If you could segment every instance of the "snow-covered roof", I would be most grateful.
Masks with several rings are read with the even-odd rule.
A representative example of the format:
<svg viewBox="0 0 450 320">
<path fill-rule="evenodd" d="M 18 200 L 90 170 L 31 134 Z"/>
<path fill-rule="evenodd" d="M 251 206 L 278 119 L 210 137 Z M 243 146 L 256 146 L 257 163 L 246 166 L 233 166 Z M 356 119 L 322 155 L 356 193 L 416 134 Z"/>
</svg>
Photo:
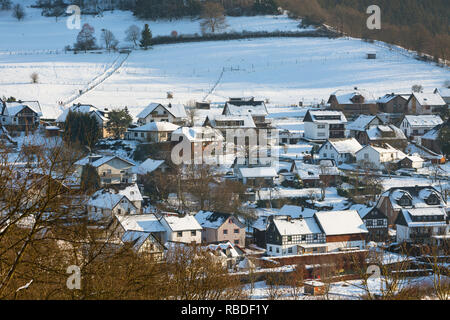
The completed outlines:
<svg viewBox="0 0 450 320">
<path fill-rule="evenodd" d="M 394 209 L 399 209 L 403 207 L 397 202 L 404 196 L 408 197 L 411 201 L 411 205 L 407 207 L 417 208 L 436 207 L 440 207 L 444 206 L 442 198 L 438 191 L 434 188 L 430 186 L 416 186 L 414 187 L 400 187 L 392 188 L 383 193 L 383 196 L 388 196 L 390 200 L 391 204 Z M 435 205 L 430 205 L 425 202 L 432 193 L 437 196 L 439 200 L 439 203 Z"/>
<path fill-rule="evenodd" d="M 334 235 L 359 234 L 362 233 L 369 233 L 365 225 L 360 216 L 356 210 L 347 210 L 345 211 L 338 211 L 318 212 L 317 211 L 315 215 L 320 225 L 324 231 L 327 236 Z"/>
<path fill-rule="evenodd" d="M 282 215 L 289 216 L 293 218 L 297 218 L 301 217 L 306 218 L 310 218 L 314 216 L 314 213 L 318 210 L 315 210 L 308 208 L 292 205 L 284 205 L 280 210 L 278 214 L 276 215 Z"/>
<path fill-rule="evenodd" d="M 195 216 L 195 218 L 203 228 L 211 228 L 216 229 L 220 227 L 231 215 L 232 214 L 220 213 L 213 212 L 207 211 L 199 211 Z"/>
<path fill-rule="evenodd" d="M 253 168 L 239 168 L 239 171 L 242 177 L 247 178 L 270 178 L 278 176 L 276 169 L 273 167 L 255 167 Z"/>
<path fill-rule="evenodd" d="M 361 204 L 354 204 L 348 209 L 351 210 L 356 210 L 361 218 L 362 219 L 375 207 L 369 207 L 365 205 Z"/>
<path fill-rule="evenodd" d="M 42 112 L 38 101 L 29 101 L 25 102 L 23 101 L 21 102 L 5 102 L 7 115 L 11 116 L 15 116 L 17 113 L 21 112 L 24 108 L 28 107 L 37 114 L 39 115 L 37 116 L 42 116 Z"/>
<path fill-rule="evenodd" d="M 314 218 L 290 219 L 283 217 L 275 217 L 273 221 L 274 224 L 282 236 L 302 235 L 313 234 L 318 234 L 322 233 L 322 231 Z"/>
<path fill-rule="evenodd" d="M 437 93 L 443 98 L 449 98 L 450 96 L 450 88 L 445 88 L 445 87 L 443 88 L 436 88 L 436 93 Z"/>
<path fill-rule="evenodd" d="M 131 166 L 135 166 L 136 165 L 132 162 L 115 155 L 106 155 L 108 156 L 100 155 L 91 155 L 81 159 L 74 163 L 77 165 L 83 166 L 89 164 L 94 167 L 98 167 L 114 159 L 118 159 L 127 163 Z"/>
<path fill-rule="evenodd" d="M 164 163 L 164 160 L 154 160 L 150 158 L 149 158 L 144 161 L 144 162 L 137 166 L 133 167 L 132 172 L 138 174 L 145 174 L 153 172 L 155 170 Z"/>
<path fill-rule="evenodd" d="M 424 161 L 420 156 L 416 155 L 408 155 L 401 160 L 404 160 L 406 158 L 412 161 L 413 162 L 424 162 Z"/>
<path fill-rule="evenodd" d="M 367 135 L 370 141 L 382 139 L 383 140 L 390 139 L 394 140 L 401 139 L 407 139 L 403 131 L 399 128 L 391 124 L 389 125 L 383 125 L 373 126 L 366 130 Z M 383 133 L 390 133 L 393 135 L 386 136 L 388 135 L 383 135 Z"/>
<path fill-rule="evenodd" d="M 342 154 L 346 154 L 349 153 L 354 155 L 358 151 L 363 148 L 359 142 L 354 138 L 350 138 L 348 139 L 329 139 L 327 142 L 332 145 L 337 152 Z"/>
<path fill-rule="evenodd" d="M 218 141 L 225 140 L 220 130 L 209 127 L 180 127 L 172 133 L 171 141 L 179 141 L 180 137 L 186 138 L 190 142 Z"/>
<path fill-rule="evenodd" d="M 411 95 L 414 96 L 420 105 L 425 106 L 441 106 L 446 105 L 446 103 L 441 96 L 437 93 L 419 93 L 415 92 Z"/>
<path fill-rule="evenodd" d="M 105 120 L 105 112 L 100 110 L 96 107 L 92 105 L 84 104 L 75 104 L 70 107 L 66 109 L 60 114 L 56 120 L 57 123 L 65 122 L 67 116 L 69 112 L 69 111 L 76 112 L 85 113 L 92 114 L 90 113 L 95 113 L 103 120 Z"/>
<path fill-rule="evenodd" d="M 187 118 L 186 109 L 185 111 L 185 106 L 181 104 L 169 104 L 166 106 L 159 103 L 151 103 L 141 111 L 137 116 L 137 118 L 141 119 L 145 118 L 159 106 L 160 106 L 170 113 L 176 118 Z"/>
<path fill-rule="evenodd" d="M 352 104 L 354 103 L 351 99 L 359 95 L 363 97 L 364 97 L 364 103 L 375 103 L 375 99 L 372 94 L 364 90 L 358 89 L 352 91 L 338 90 L 331 95 L 335 96 L 339 104 Z"/>
<path fill-rule="evenodd" d="M 446 213 L 443 208 L 409 208 L 407 209 L 402 209 L 401 212 L 406 222 L 409 227 L 433 226 L 446 226 L 446 220 L 445 222 Z M 413 221 L 414 217 L 415 218 L 420 220 L 420 217 L 428 217 L 430 216 L 436 216 L 442 219 L 438 221 Z"/>
<path fill-rule="evenodd" d="M 436 140 L 440 139 L 439 138 L 439 134 L 442 127 L 442 125 L 437 125 L 422 136 L 421 139 Z"/>
<path fill-rule="evenodd" d="M 144 125 L 134 128 L 128 129 L 129 131 L 150 132 L 171 132 L 177 130 L 180 126 L 174 124 L 169 122 L 151 122 Z"/>
<path fill-rule="evenodd" d="M 349 130 L 360 131 L 365 131 L 369 126 L 372 121 L 377 118 L 377 116 L 371 115 L 360 115 L 358 118 L 351 122 L 347 124 L 346 128 Z"/>
<path fill-rule="evenodd" d="M 209 120 L 210 124 L 213 128 L 221 128 L 236 127 L 234 126 L 222 125 L 217 122 L 230 121 L 239 121 L 243 122 L 243 124 L 238 126 L 240 128 L 255 128 L 256 126 L 251 115 L 249 114 L 245 114 L 243 115 L 208 115 L 207 118 Z"/>
<path fill-rule="evenodd" d="M 237 257 L 241 256 L 236 248 L 232 243 L 228 241 L 228 242 L 216 244 L 209 244 L 206 248 L 213 251 L 217 251 L 219 250 L 224 251 L 229 250 L 231 257 Z"/>
<path fill-rule="evenodd" d="M 301 180 L 316 180 L 320 179 L 320 175 L 340 175 L 340 170 L 335 166 L 328 166 L 324 163 L 320 165 L 307 164 L 300 160 L 294 161 L 296 170 Z"/>
<path fill-rule="evenodd" d="M 304 118 L 304 121 L 309 121 L 308 116 L 308 114 L 311 118 L 311 122 L 321 123 L 338 124 L 343 124 L 347 123 L 347 120 L 345 116 L 341 111 L 331 110 L 308 110 L 307 113 Z"/>
<path fill-rule="evenodd" d="M 233 115 L 245 115 L 260 116 L 264 116 L 269 115 L 265 103 L 262 101 L 254 101 L 253 97 L 248 98 L 230 99 L 226 104 L 224 110 L 224 114 Z"/>
<path fill-rule="evenodd" d="M 443 123 L 443 121 L 439 115 L 405 115 L 405 120 L 413 127 L 417 126 L 418 127 L 434 127 Z"/>
<path fill-rule="evenodd" d="M 174 231 L 179 231 L 198 230 L 202 230 L 201 226 L 195 218 L 194 216 L 190 215 L 186 215 L 182 217 L 177 215 L 164 215 L 162 219 L 164 219 L 167 223 L 173 232 Z"/>
<path fill-rule="evenodd" d="M 374 150 L 380 154 L 387 153 L 397 153 L 397 155 L 399 158 L 407 156 L 403 153 L 403 152 L 397 149 L 386 143 L 385 142 L 384 146 L 380 146 L 368 145 L 364 147 L 360 150 L 357 153 L 361 152 L 367 148 L 370 148 Z"/>
<path fill-rule="evenodd" d="M 166 232 L 163 226 L 160 222 L 158 218 L 153 214 L 140 214 L 138 215 L 116 215 L 116 217 L 122 226 L 126 231 L 137 231 L 150 233 L 157 232 Z"/>
<path fill-rule="evenodd" d="M 104 191 L 104 190 L 100 190 L 95 193 L 92 196 L 88 201 L 87 204 L 89 206 L 106 209 L 114 209 L 119 203 L 122 199 L 127 198 L 124 195 L 107 192 Z"/>
</svg>

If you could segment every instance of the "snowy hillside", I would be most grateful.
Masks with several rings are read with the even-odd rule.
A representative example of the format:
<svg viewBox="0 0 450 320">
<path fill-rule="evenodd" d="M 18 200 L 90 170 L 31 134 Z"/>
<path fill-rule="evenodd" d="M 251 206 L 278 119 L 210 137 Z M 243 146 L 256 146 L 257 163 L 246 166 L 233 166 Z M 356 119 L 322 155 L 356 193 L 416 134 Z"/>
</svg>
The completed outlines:
<svg viewBox="0 0 450 320">
<path fill-rule="evenodd" d="M 53 17 L 41 17 L 41 10 L 27 7 L 26 12 L 26 18 L 20 22 L 13 18 L 10 11 L 0 11 L 0 51 L 17 52 L 23 52 L 53 50 L 62 50 L 67 45 L 71 45 L 75 42 L 79 30 L 67 28 L 66 23 L 67 19 L 62 17 L 57 20 Z M 87 23 L 95 28 L 97 41 L 100 39 L 100 33 L 103 28 L 111 30 L 120 42 L 119 47 L 132 45 L 125 41 L 125 31 L 130 25 L 135 24 L 142 28 L 145 23 L 148 23 L 154 37 L 161 35 L 168 36 L 173 30 L 180 34 L 200 34 L 200 20 L 183 19 L 170 21 L 166 20 L 156 21 L 137 20 L 130 11 L 116 11 L 112 12 L 105 12 L 102 17 L 85 15 L 81 16 L 81 25 Z M 220 32 L 261 31 L 298 31 L 303 30 L 308 31 L 312 29 L 299 29 L 300 21 L 289 19 L 286 15 L 276 16 L 269 16 L 243 17 L 227 17 L 228 27 Z M 27 0 L 23 2 L 29 5 L 35 1 Z"/>
<path fill-rule="evenodd" d="M 54 117 L 60 112 L 56 105 L 58 101 L 66 101 L 101 77 L 103 82 L 73 102 L 90 103 L 100 107 L 118 107 L 127 106 L 135 116 L 140 108 L 152 101 L 166 102 L 166 91 L 174 92 L 174 102 L 186 103 L 191 100 L 205 99 L 221 103 L 231 96 L 253 96 L 269 99 L 271 103 L 279 105 L 291 105 L 300 102 L 319 102 L 338 89 L 351 89 L 356 86 L 369 91 L 376 97 L 392 92 L 408 93 L 414 84 L 420 84 L 429 92 L 450 78 L 450 71 L 429 63 L 421 62 L 392 50 L 355 39 L 295 38 L 261 39 L 174 44 L 157 46 L 147 51 L 134 51 L 117 71 L 111 74 L 111 66 L 117 65 L 117 59 L 125 59 L 116 53 L 92 54 L 0 54 L 0 67 L 2 74 L 0 81 L 0 95 L 13 96 L 23 99 L 38 99 L 43 107 L 44 117 Z M 38 84 L 30 84 L 31 72 L 38 72 L 40 79 Z M 365 54 L 377 50 L 378 60 L 366 60 Z"/>
</svg>

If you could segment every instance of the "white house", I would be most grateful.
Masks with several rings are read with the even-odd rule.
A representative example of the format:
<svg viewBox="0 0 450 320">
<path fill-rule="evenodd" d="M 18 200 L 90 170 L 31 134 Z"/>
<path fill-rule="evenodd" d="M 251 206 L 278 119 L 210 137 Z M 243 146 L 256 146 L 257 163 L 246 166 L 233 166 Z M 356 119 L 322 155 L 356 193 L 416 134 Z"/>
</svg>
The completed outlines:
<svg viewBox="0 0 450 320">
<path fill-rule="evenodd" d="M 115 155 L 102 155 L 92 154 L 76 162 L 75 176 L 80 181 L 82 173 L 83 167 L 87 165 L 90 165 L 94 167 L 99 175 L 102 184 L 109 184 L 132 183 L 136 181 L 136 175 L 132 171 L 135 164 L 132 162 Z"/>
<path fill-rule="evenodd" d="M 316 212 L 315 216 L 318 224 L 326 236 L 327 250 L 329 252 L 353 250 L 361 250 L 365 248 L 368 231 L 362 219 L 356 210 L 347 210 L 343 211 L 326 211 Z"/>
<path fill-rule="evenodd" d="M 346 128 L 348 132 L 348 136 L 357 138 L 357 134 L 365 131 L 371 127 L 373 126 L 382 125 L 383 121 L 376 115 L 360 115 L 358 118 L 353 121 L 348 123 L 346 126 Z"/>
<path fill-rule="evenodd" d="M 433 236 L 449 236 L 449 228 L 446 221 L 447 215 L 443 208 L 433 208 L 430 207 L 426 208 L 410 208 L 402 209 L 396 219 L 396 232 L 397 242 L 403 242 L 426 243 L 431 244 Z"/>
<path fill-rule="evenodd" d="M 273 167 L 253 167 L 249 168 L 241 167 L 237 169 L 237 175 L 240 180 L 245 184 L 254 185 L 264 185 L 268 186 L 273 184 L 274 180 L 278 175 L 276 169 Z"/>
<path fill-rule="evenodd" d="M 306 139 L 324 141 L 331 138 L 345 138 L 345 124 L 347 123 L 347 119 L 341 111 L 323 110 L 308 110 L 303 120 L 304 124 L 304 135 Z"/>
<path fill-rule="evenodd" d="M 138 120 L 138 124 L 143 125 L 152 122 L 168 122 L 179 125 L 184 125 L 187 120 L 187 114 L 184 105 L 178 104 L 172 104 L 170 103 L 166 106 L 162 104 L 158 103 L 150 103 L 147 107 L 142 110 L 137 116 Z"/>
<path fill-rule="evenodd" d="M 135 128 L 129 128 L 125 134 L 125 139 L 130 140 L 135 140 L 143 142 L 162 142 L 171 141 L 171 135 L 173 131 L 178 130 L 179 126 L 172 123 L 155 121 L 146 124 Z"/>
<path fill-rule="evenodd" d="M 39 124 L 40 118 L 42 114 L 39 102 L 37 101 L 4 102 L 0 98 L 0 124 L 14 130 L 23 131 L 37 128 Z"/>
<path fill-rule="evenodd" d="M 408 138 L 415 139 L 423 135 L 438 125 L 442 124 L 444 122 L 439 115 L 406 115 L 400 125 L 400 127 Z"/>
<path fill-rule="evenodd" d="M 87 212 L 89 217 L 94 220 L 98 220 L 106 218 L 114 217 L 116 215 L 127 215 L 139 214 L 139 210 L 127 196 L 119 193 L 112 193 L 107 190 L 102 189 L 93 194 L 89 199 L 86 205 Z"/>
<path fill-rule="evenodd" d="M 446 88 L 445 87 L 443 88 L 436 88 L 434 91 L 435 94 L 439 94 L 443 100 L 447 103 L 448 106 L 450 106 L 450 87 Z"/>
<path fill-rule="evenodd" d="M 363 148 L 358 141 L 354 138 L 350 138 L 348 139 L 329 139 L 319 148 L 318 153 L 321 159 L 333 159 L 339 164 L 349 162 L 355 158 L 357 152 Z"/>
<path fill-rule="evenodd" d="M 385 164 L 392 163 L 397 161 L 407 156 L 403 152 L 394 148 L 388 144 L 385 144 L 383 147 L 379 146 L 374 146 L 368 145 L 363 148 L 356 153 L 356 161 L 359 163 L 372 163 L 373 167 L 379 169 L 383 169 Z"/>
<path fill-rule="evenodd" d="M 191 243 L 195 243 L 200 244 L 202 239 L 202 227 L 198 222 L 193 215 L 186 214 L 185 216 L 181 216 L 175 213 L 167 213 L 159 220 L 165 229 L 164 239 L 163 243 L 170 242 L 177 242 L 190 244 Z"/>
<path fill-rule="evenodd" d="M 437 114 L 441 112 L 443 108 L 447 107 L 446 103 L 441 96 L 437 93 L 418 93 L 414 92 L 410 97 L 407 104 L 408 113 L 414 115 L 426 115 Z"/>
</svg>

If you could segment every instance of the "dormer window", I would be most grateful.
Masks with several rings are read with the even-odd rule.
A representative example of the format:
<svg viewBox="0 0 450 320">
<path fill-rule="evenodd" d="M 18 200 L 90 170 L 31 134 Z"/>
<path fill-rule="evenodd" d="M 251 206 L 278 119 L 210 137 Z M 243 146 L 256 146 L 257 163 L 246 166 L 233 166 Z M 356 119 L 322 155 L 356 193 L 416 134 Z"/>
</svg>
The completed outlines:
<svg viewBox="0 0 450 320">
<path fill-rule="evenodd" d="M 398 200 L 398 204 L 401 206 L 411 206 L 412 203 L 410 198 L 406 195 L 404 195 Z"/>
<path fill-rule="evenodd" d="M 438 196 L 435 194 L 430 194 L 430 195 L 426 200 L 425 198 L 425 202 L 429 205 L 438 205 L 440 202 Z"/>
</svg>

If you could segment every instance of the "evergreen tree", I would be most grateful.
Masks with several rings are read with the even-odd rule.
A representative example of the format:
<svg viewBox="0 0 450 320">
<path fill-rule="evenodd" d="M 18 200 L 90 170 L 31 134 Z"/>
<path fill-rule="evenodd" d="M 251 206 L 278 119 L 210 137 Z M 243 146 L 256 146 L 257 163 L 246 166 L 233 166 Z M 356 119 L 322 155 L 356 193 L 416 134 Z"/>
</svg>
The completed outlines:
<svg viewBox="0 0 450 320">
<path fill-rule="evenodd" d="M 109 119 L 107 123 L 106 128 L 108 132 L 113 134 L 113 135 L 116 139 L 120 139 L 123 135 L 132 121 L 132 118 L 127 108 L 125 106 L 125 109 L 119 110 L 115 110 L 111 111 L 108 115 Z"/>
<path fill-rule="evenodd" d="M 100 127 L 96 119 L 92 117 L 87 113 L 69 111 L 64 124 L 64 140 L 69 143 L 81 146 L 86 146 L 92 149 L 95 145 L 101 135 Z"/>
<path fill-rule="evenodd" d="M 141 35 L 140 46 L 147 50 L 148 47 L 151 46 L 152 40 L 152 34 L 149 28 L 149 24 L 145 24 L 144 28 Z"/>
<path fill-rule="evenodd" d="M 101 185 L 101 182 L 100 177 L 96 169 L 96 168 L 89 164 L 86 164 L 83 168 L 82 170 L 80 182 L 80 189 L 85 192 L 94 192 L 100 189 Z"/>
</svg>

